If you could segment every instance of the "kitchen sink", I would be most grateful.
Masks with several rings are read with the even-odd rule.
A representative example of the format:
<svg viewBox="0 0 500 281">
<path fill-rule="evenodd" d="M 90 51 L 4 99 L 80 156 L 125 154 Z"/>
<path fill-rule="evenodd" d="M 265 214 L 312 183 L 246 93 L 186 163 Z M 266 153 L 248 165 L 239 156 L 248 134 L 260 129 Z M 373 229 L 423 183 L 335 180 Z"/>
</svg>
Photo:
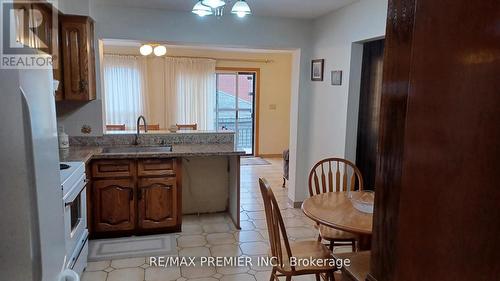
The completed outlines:
<svg viewBox="0 0 500 281">
<path fill-rule="evenodd" d="M 109 154 L 116 153 L 159 153 L 172 152 L 172 146 L 131 146 L 129 147 L 109 147 L 103 148 L 102 154 L 103 153 L 111 153 Z"/>
</svg>

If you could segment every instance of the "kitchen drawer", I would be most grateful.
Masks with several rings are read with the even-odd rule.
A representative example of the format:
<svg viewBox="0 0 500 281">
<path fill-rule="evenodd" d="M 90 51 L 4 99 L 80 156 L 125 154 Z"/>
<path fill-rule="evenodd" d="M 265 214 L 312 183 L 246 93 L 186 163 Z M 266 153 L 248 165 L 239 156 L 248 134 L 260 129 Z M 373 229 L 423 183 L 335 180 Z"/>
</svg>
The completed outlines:
<svg viewBox="0 0 500 281">
<path fill-rule="evenodd" d="M 159 159 L 147 159 L 138 161 L 138 176 L 164 176 L 175 175 L 176 171 L 175 170 L 176 164 L 174 158 L 163 158 Z"/>
<path fill-rule="evenodd" d="M 103 178 L 112 177 L 131 177 L 134 173 L 134 162 L 129 160 L 98 160 L 93 162 L 92 167 L 92 173 L 93 177 Z"/>
</svg>

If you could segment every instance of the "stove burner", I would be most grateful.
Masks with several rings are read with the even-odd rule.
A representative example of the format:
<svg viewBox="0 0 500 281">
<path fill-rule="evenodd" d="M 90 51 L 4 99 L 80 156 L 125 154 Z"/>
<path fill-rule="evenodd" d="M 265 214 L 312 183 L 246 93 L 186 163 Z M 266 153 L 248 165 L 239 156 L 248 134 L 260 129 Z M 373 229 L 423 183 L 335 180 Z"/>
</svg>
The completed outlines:
<svg viewBox="0 0 500 281">
<path fill-rule="evenodd" d="M 60 170 L 64 170 L 69 168 L 72 166 L 65 164 L 60 164 Z"/>
</svg>

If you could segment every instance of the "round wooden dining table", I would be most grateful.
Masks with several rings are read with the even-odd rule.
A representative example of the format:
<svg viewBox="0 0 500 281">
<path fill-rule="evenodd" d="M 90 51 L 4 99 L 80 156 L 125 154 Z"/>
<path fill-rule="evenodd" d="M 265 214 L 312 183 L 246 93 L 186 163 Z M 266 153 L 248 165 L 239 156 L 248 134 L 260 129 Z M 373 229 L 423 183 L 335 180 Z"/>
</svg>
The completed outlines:
<svg viewBox="0 0 500 281">
<path fill-rule="evenodd" d="M 308 198 L 302 203 L 302 209 L 305 215 L 317 223 L 348 232 L 358 234 L 360 237 L 358 247 L 361 250 L 368 250 L 370 247 L 372 228 L 373 214 L 364 213 L 354 208 L 351 202 L 347 196 L 347 192 L 327 192 L 321 194 L 315 195 Z"/>
</svg>

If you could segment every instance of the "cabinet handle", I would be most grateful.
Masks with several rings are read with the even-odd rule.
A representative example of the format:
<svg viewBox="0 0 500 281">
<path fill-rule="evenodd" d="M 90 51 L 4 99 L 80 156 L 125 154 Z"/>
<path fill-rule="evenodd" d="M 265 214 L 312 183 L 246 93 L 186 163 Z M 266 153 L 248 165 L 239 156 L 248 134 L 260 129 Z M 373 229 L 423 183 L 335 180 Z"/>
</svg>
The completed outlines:
<svg viewBox="0 0 500 281">
<path fill-rule="evenodd" d="M 80 80 L 80 90 L 81 92 L 86 91 L 86 90 L 88 86 L 88 81 L 84 80 Z"/>
</svg>

